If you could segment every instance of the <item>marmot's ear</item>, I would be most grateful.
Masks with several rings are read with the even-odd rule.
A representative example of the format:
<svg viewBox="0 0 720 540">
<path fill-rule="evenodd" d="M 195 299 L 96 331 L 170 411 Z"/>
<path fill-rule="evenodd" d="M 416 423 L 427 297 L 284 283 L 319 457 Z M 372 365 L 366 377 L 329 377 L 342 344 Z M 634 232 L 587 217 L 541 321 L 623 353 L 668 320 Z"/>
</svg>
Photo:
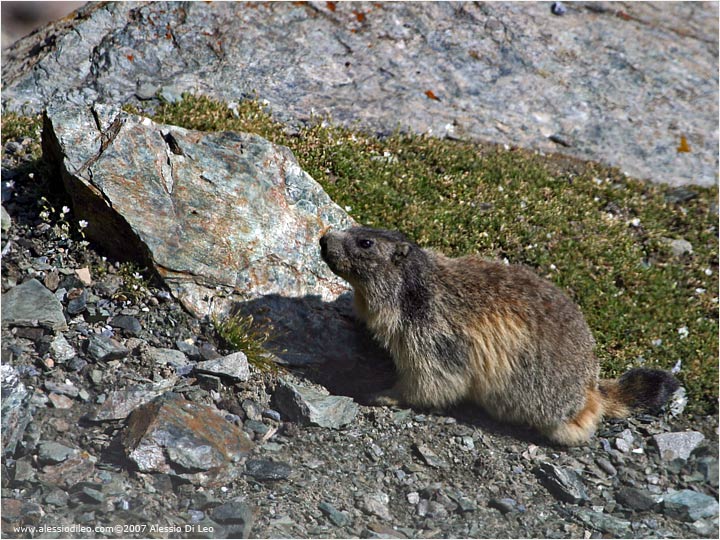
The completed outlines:
<svg viewBox="0 0 720 540">
<path fill-rule="evenodd" d="M 409 252 L 411 247 L 409 243 L 405 242 L 401 242 L 396 244 L 395 251 L 393 255 L 392 260 L 396 263 L 403 259 L 407 256 Z"/>
</svg>

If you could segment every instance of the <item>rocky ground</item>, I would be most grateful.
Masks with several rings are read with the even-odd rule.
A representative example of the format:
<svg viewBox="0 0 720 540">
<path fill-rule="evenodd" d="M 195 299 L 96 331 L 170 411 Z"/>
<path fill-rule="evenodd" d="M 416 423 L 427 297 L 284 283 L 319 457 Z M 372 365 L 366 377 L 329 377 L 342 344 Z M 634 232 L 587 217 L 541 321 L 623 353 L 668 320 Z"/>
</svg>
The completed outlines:
<svg viewBox="0 0 720 540">
<path fill-rule="evenodd" d="M 320 379 L 311 371 L 260 372 L 224 346 L 211 325 L 192 318 L 164 289 L 155 287 L 124 261 L 110 260 L 82 240 L 82 223 L 75 222 L 61 195 L 52 192 L 30 160 L 31 139 L 5 142 L 2 165 L 3 211 L 2 240 L 2 396 L 3 400 L 2 533 L 8 538 L 109 537 L 355 537 L 372 538 L 509 537 L 590 538 L 613 537 L 718 537 L 718 418 L 683 414 L 681 398 L 661 417 L 643 415 L 604 424 L 590 445 L 569 449 L 552 446 L 530 431 L 500 425 L 465 407 L 443 413 L 363 406 L 347 396 L 333 396 L 313 382 Z"/>
</svg>

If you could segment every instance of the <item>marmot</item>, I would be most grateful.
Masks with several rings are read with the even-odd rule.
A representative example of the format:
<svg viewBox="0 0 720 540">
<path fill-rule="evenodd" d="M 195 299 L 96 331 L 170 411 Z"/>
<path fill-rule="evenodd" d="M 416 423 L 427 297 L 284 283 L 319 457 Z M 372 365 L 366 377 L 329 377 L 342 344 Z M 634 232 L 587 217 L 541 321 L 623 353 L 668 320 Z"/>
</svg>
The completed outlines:
<svg viewBox="0 0 720 540">
<path fill-rule="evenodd" d="M 478 404 L 497 419 L 534 427 L 554 442 L 574 446 L 590 439 L 602 417 L 623 417 L 636 407 L 658 409 L 680 385 L 667 371 L 634 368 L 616 380 L 599 380 L 599 363 L 593 351 L 595 342 L 581 311 L 559 288 L 522 266 L 484 260 L 477 256 L 453 258 L 420 247 L 398 232 L 355 226 L 344 231 L 330 231 L 320 239 L 321 255 L 332 271 L 353 285 L 355 308 L 376 338 L 391 352 L 399 379 L 390 391 L 380 394 L 378 404 L 404 403 L 414 407 L 443 408 L 467 399 Z"/>
</svg>

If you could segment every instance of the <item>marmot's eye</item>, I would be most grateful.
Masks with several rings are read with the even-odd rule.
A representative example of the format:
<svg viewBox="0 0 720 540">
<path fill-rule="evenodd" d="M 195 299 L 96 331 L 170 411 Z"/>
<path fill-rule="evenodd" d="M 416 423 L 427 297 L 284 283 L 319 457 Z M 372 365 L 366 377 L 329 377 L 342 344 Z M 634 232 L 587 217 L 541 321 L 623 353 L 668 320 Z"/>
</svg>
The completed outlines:
<svg viewBox="0 0 720 540">
<path fill-rule="evenodd" d="M 361 239 L 357 241 L 358 245 L 358 246 L 364 249 L 368 249 L 369 248 L 373 245 L 373 241 L 368 239 Z"/>
</svg>

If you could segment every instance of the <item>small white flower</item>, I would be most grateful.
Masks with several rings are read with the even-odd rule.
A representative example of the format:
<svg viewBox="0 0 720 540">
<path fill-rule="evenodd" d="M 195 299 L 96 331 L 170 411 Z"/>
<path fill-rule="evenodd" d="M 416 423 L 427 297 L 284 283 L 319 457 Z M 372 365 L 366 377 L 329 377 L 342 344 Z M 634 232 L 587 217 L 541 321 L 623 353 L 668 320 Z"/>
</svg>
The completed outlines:
<svg viewBox="0 0 720 540">
<path fill-rule="evenodd" d="M 5 182 L 6 187 L 11 190 L 15 187 L 15 181 L 13 180 L 9 180 Z"/>
<path fill-rule="evenodd" d="M 688 330 L 687 326 L 683 326 L 677 330 L 680 337 L 682 339 L 686 338 L 689 334 L 689 330 Z"/>
<path fill-rule="evenodd" d="M 85 220 L 79 220 L 78 225 L 82 230 L 88 226 L 88 222 Z"/>
<path fill-rule="evenodd" d="M 499 186 L 498 189 L 498 191 L 503 192 L 504 190 L 505 189 L 501 186 Z"/>
<path fill-rule="evenodd" d="M 556 265 L 552 264 L 550 264 L 550 269 L 554 271 L 558 269 L 557 268 Z"/>
<path fill-rule="evenodd" d="M 656 340 L 652 340 L 651 344 L 656 347 L 662 345 L 663 341 L 662 339 L 654 339 Z"/>
<path fill-rule="evenodd" d="M 65 214 L 69 213 L 70 212 L 70 208 L 66 206 L 63 206 L 62 209 L 62 213 Z"/>
<path fill-rule="evenodd" d="M 702 294 L 706 292 L 706 289 L 702 288 L 696 288 L 695 291 L 698 294 Z"/>
<path fill-rule="evenodd" d="M 344 207 L 346 212 L 350 212 L 352 209 L 352 207 L 350 206 L 346 206 Z"/>
<path fill-rule="evenodd" d="M 632 226 L 636 228 L 640 226 L 640 219 L 638 218 L 634 218 L 628 223 Z"/>
<path fill-rule="evenodd" d="M 708 268 L 704 270 L 705 275 L 707 276 L 711 276 L 713 273 L 712 269 L 710 268 Z"/>
<path fill-rule="evenodd" d="M 674 366 L 671 370 L 672 375 L 673 374 L 677 374 L 679 372 L 680 372 L 682 365 L 682 360 L 678 360 Z"/>
</svg>

